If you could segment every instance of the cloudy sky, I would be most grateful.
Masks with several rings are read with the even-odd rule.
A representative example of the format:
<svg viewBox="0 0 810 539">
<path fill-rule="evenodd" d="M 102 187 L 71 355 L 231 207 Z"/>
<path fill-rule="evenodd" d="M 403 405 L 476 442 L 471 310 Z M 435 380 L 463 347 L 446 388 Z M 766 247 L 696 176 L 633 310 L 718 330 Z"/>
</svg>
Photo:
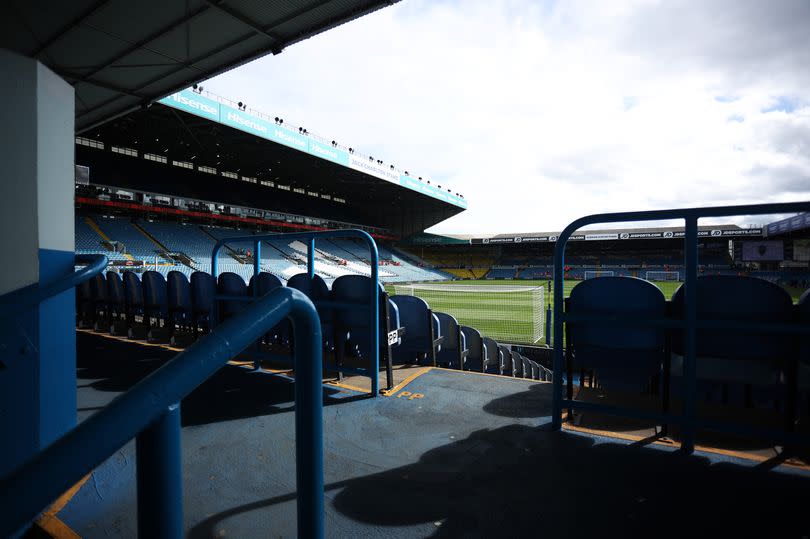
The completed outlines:
<svg viewBox="0 0 810 539">
<path fill-rule="evenodd" d="M 432 228 L 432 232 L 487 233 L 559 230 L 575 218 L 591 213 L 705 205 L 810 200 L 810 1 L 802 0 L 565 1 L 406 0 L 211 80 L 204 87 L 331 138 L 453 188 L 468 199 L 469 210 Z M 760 223 L 768 218 L 743 216 L 735 221 L 741 224 Z"/>
</svg>

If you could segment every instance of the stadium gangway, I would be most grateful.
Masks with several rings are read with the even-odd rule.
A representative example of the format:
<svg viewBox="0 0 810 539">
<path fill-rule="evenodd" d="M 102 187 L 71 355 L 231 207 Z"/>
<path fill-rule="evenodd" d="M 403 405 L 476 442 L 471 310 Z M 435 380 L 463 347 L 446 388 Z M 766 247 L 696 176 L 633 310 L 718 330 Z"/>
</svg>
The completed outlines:
<svg viewBox="0 0 810 539">
<path fill-rule="evenodd" d="M 696 288 L 698 275 L 698 219 L 705 217 L 722 217 L 803 212 L 810 211 L 810 202 L 764 204 L 610 213 L 589 215 L 573 221 L 559 234 L 554 253 L 554 297 L 552 430 L 561 430 L 563 408 L 587 410 L 615 415 L 681 425 L 681 451 L 693 453 L 695 433 L 700 428 L 772 440 L 785 445 L 810 442 L 809 436 L 794 433 L 728 423 L 696 417 L 696 329 L 719 329 L 754 330 L 761 333 L 788 334 L 810 334 L 810 328 L 798 324 L 748 323 L 733 321 L 698 321 Z M 683 218 L 685 222 L 684 253 L 685 291 L 684 320 L 600 316 L 567 314 L 563 310 L 564 282 L 562 278 L 566 243 L 575 231 L 589 225 L 622 222 L 653 221 Z M 618 327 L 659 327 L 684 330 L 683 389 L 683 403 L 681 415 L 646 412 L 623 407 L 598 404 L 563 398 L 564 355 L 563 326 L 566 322 L 571 322 Z"/>
<path fill-rule="evenodd" d="M 212 250 L 211 271 L 215 281 L 218 276 L 218 257 L 223 246 L 232 243 L 252 242 L 254 257 L 253 270 L 256 277 L 261 271 L 261 242 L 271 240 L 307 240 L 307 273 L 311 278 L 315 273 L 315 245 L 317 239 L 352 238 L 359 238 L 367 244 L 370 256 L 370 269 L 371 303 L 367 305 L 330 301 L 319 301 L 316 306 L 335 309 L 364 308 L 369 310 L 371 337 L 371 350 L 370 367 L 366 369 L 335 365 L 333 369 L 340 373 L 367 375 L 371 382 L 371 397 L 379 394 L 379 267 L 379 255 L 375 241 L 367 232 L 356 229 L 311 232 L 268 234 L 225 238 L 218 240 Z M 215 298 L 219 300 L 253 302 L 259 289 L 255 285 L 253 291 L 254 297 L 240 297 L 217 294 Z M 387 389 L 393 388 L 393 372 L 392 361 L 389 356 L 386 366 Z M 258 369 L 263 354 L 255 352 L 254 368 Z M 213 325 L 217 323 L 218 302 L 214 301 Z M 272 355 L 272 359 L 279 359 L 278 355 Z"/>
<path fill-rule="evenodd" d="M 59 496 L 132 439 L 136 438 L 138 535 L 143 538 L 183 538 L 183 510 L 180 407 L 181 400 L 216 372 L 232 358 L 287 316 L 293 319 L 296 342 L 295 424 L 296 436 L 297 523 L 299 537 L 323 537 L 324 519 L 321 327 L 314 305 L 305 295 L 295 289 L 276 289 L 201 339 L 5 477 L 0 484 L 0 537 L 18 537 L 26 525 Z M 19 310 L 22 305 L 31 307 L 52 296 L 73 288 L 100 273 L 108 263 L 104 255 L 78 255 L 75 262 L 89 265 L 45 287 L 34 285 L 0 296 L 0 317 Z"/>
</svg>

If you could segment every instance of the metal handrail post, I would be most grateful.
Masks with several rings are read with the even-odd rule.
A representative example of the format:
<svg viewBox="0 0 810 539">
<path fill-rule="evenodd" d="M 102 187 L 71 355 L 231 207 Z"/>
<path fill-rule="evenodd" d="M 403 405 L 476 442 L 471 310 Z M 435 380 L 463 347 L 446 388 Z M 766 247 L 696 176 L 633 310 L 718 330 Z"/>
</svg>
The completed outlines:
<svg viewBox="0 0 810 539">
<path fill-rule="evenodd" d="M 139 537 L 155 537 L 181 539 L 183 535 L 183 485 L 181 439 L 180 404 L 173 404 L 154 422 L 136 437 L 137 499 L 138 531 Z"/>
</svg>

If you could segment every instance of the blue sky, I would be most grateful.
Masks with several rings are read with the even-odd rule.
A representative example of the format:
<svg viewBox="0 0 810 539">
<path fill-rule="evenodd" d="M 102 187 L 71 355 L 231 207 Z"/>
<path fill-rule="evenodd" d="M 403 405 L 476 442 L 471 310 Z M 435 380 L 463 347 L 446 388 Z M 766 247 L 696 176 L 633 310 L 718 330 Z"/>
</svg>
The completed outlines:
<svg viewBox="0 0 810 539">
<path fill-rule="evenodd" d="M 453 188 L 467 197 L 470 209 L 431 230 L 471 234 L 558 230 L 577 217 L 598 212 L 810 199 L 810 28 L 810 2 L 803 0 L 682 0 L 677 2 L 580 0 L 545 3 L 515 0 L 507 2 L 407 0 L 205 82 L 206 88 L 351 146 Z M 768 219 L 740 216 L 738 224 L 757 223 Z"/>
</svg>

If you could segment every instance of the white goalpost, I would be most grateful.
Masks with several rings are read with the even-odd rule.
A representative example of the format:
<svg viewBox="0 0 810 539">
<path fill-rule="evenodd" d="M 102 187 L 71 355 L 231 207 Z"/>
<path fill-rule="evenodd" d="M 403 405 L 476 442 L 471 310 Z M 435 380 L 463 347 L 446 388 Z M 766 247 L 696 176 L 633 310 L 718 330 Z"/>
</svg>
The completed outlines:
<svg viewBox="0 0 810 539">
<path fill-rule="evenodd" d="M 598 277 L 610 277 L 614 276 L 614 272 L 609 270 L 586 270 L 584 273 L 584 279 L 588 279 Z"/>
<path fill-rule="evenodd" d="M 453 315 L 461 325 L 466 325 L 477 329 L 484 335 L 501 342 L 526 343 L 536 343 L 544 337 L 544 313 L 545 305 L 544 287 L 509 285 L 413 284 L 393 284 L 395 294 L 416 296 L 425 300 L 433 311 L 447 313 Z"/>
<path fill-rule="evenodd" d="M 680 281 L 680 273 L 677 271 L 646 271 L 645 274 L 645 279 L 649 281 Z"/>
</svg>

